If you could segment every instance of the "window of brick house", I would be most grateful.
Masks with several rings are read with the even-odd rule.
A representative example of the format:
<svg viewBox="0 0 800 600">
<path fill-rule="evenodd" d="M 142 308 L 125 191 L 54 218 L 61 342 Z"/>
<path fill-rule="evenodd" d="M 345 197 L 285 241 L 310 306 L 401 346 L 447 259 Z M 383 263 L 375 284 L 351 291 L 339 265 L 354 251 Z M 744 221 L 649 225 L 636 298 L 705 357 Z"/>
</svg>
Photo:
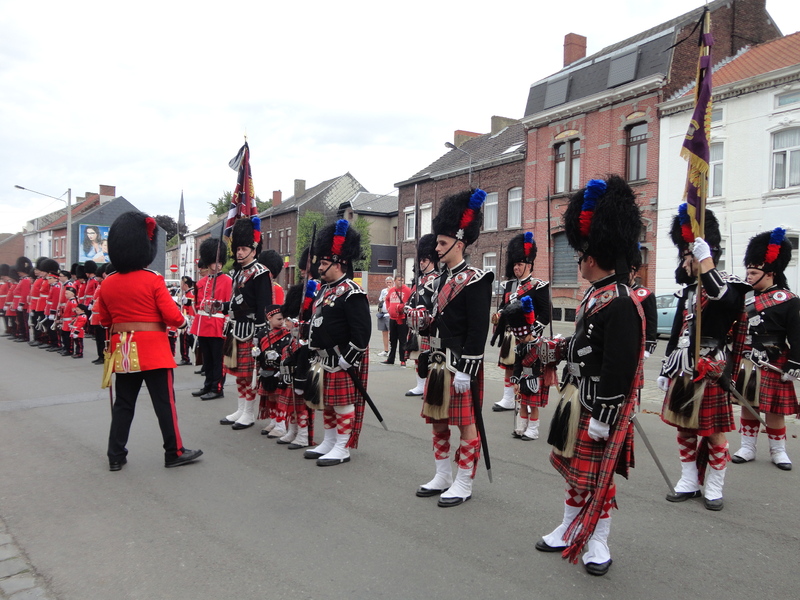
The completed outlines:
<svg viewBox="0 0 800 600">
<path fill-rule="evenodd" d="M 627 132 L 628 167 L 627 169 L 628 181 L 636 181 L 646 179 L 647 175 L 646 169 L 647 157 L 647 123 L 639 123 L 629 128 Z"/>
<path fill-rule="evenodd" d="M 498 220 L 498 192 L 493 192 L 491 193 L 487 193 L 483 209 L 484 213 L 483 218 L 483 231 L 493 230 L 497 230 Z"/>
<path fill-rule="evenodd" d="M 581 187 L 580 180 L 580 139 L 573 139 L 556 145 L 554 148 L 555 154 L 555 182 L 554 189 L 556 193 L 560 193 L 577 190 Z"/>
<path fill-rule="evenodd" d="M 508 208 L 507 227 L 512 228 L 517 227 L 521 227 L 522 221 L 522 188 L 520 187 L 509 189 L 508 194 Z"/>
<path fill-rule="evenodd" d="M 578 281 L 578 268 L 574 252 L 567 242 L 566 234 L 562 232 L 552 235 L 553 245 L 553 285 L 575 285 Z"/>
<path fill-rule="evenodd" d="M 416 235 L 416 214 L 413 206 L 404 209 L 404 240 L 414 240 Z"/>
</svg>

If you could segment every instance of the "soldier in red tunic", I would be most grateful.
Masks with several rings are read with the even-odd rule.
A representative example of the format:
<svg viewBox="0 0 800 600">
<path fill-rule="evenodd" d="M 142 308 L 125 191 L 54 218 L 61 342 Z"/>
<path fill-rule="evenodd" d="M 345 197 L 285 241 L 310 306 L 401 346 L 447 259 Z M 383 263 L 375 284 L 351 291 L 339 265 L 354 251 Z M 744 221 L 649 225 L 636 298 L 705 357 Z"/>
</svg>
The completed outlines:
<svg viewBox="0 0 800 600">
<path fill-rule="evenodd" d="M 25 256 L 18 258 L 15 269 L 19 277 L 19 281 L 14 291 L 13 303 L 16 310 L 17 325 L 16 342 L 29 342 L 29 330 L 28 315 L 30 308 L 30 296 L 32 285 L 32 281 L 31 276 L 33 272 L 33 266 L 31 261 Z"/>
<path fill-rule="evenodd" d="M 765 414 L 771 461 L 781 470 L 791 470 L 792 464 L 785 450 L 786 434 L 785 415 L 798 415 L 800 411 L 794 384 L 800 377 L 800 298 L 789 290 L 784 271 L 792 257 L 792 245 L 785 237 L 785 229 L 777 228 L 757 235 L 750 240 L 745 254 L 744 263 L 747 269 L 747 282 L 754 288 L 745 295 L 745 313 L 739 322 L 743 335 L 736 338 L 744 340 L 741 348 L 734 348 L 740 353 L 742 366 L 737 375 L 736 384 L 743 396 L 754 404 L 757 410 Z M 741 447 L 732 457 L 733 463 L 746 463 L 756 458 L 756 445 L 760 423 L 744 408 L 741 413 Z"/>
<path fill-rule="evenodd" d="M 554 447 L 549 460 L 566 481 L 563 523 L 535 544 L 540 552 L 562 552 L 562 556 L 576 562 L 585 546 L 583 562 L 588 574 L 605 576 L 612 562 L 608 542 L 611 521 L 610 510 L 616 507 L 614 473 L 627 477 L 633 458 L 633 426 L 631 418 L 638 396 L 637 380 L 640 375 L 644 349 L 644 319 L 640 305 L 628 286 L 631 265 L 635 259 L 642 223 L 634 192 L 622 178 L 613 174 L 607 180 L 592 180 L 571 198 L 564 214 L 564 225 L 568 243 L 577 253 L 581 276 L 591 283 L 579 306 L 574 335 L 564 341 L 567 370 L 560 401 L 552 422 L 548 442 Z"/>
<path fill-rule="evenodd" d="M 116 399 L 113 407 L 107 455 L 111 472 L 120 470 L 127 461 L 127 443 L 136 403 L 142 383 L 146 384 L 159 424 L 163 439 L 165 467 L 174 467 L 190 463 L 202 455 L 202 451 L 184 448 L 178 424 L 173 384 L 175 362 L 170 350 L 166 332 L 168 326 L 183 328 L 188 323 L 166 288 L 163 278 L 157 273 L 146 268 L 155 259 L 157 248 L 157 225 L 155 219 L 143 213 L 131 211 L 120 215 L 111 226 L 108 237 L 109 255 L 117 271 L 104 280 L 97 303 L 101 314 L 102 325 L 110 329 L 111 368 L 116 375 Z"/>
</svg>

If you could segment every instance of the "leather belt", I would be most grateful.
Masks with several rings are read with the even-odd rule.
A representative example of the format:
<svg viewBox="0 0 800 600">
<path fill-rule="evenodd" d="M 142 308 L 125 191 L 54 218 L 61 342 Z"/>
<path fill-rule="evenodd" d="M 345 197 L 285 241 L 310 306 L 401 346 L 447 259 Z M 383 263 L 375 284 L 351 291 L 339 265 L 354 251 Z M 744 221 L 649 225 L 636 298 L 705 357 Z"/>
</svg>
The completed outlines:
<svg viewBox="0 0 800 600">
<path fill-rule="evenodd" d="M 166 328 L 165 324 L 161 322 L 125 322 L 121 323 L 113 323 L 111 329 L 111 334 L 135 331 L 141 332 L 148 331 L 158 331 L 165 332 Z"/>
</svg>

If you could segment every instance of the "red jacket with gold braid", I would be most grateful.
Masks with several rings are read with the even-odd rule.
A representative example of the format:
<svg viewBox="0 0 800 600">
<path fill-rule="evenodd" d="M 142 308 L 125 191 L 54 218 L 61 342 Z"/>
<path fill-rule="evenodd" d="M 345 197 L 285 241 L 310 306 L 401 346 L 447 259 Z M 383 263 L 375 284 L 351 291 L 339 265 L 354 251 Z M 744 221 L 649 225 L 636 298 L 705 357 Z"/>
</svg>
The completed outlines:
<svg viewBox="0 0 800 600">
<path fill-rule="evenodd" d="M 137 345 L 139 362 L 141 371 L 176 367 L 167 336 L 166 327 L 179 327 L 184 324 L 185 318 L 169 293 L 162 277 L 152 270 L 139 270 L 124 274 L 116 272 L 104 279 L 97 302 L 103 326 L 111 328 L 115 323 L 155 323 L 164 325 L 164 331 L 135 331 L 133 338 Z M 119 342 L 120 334 L 116 333 L 111 336 L 111 350 L 113 353 Z"/>
</svg>

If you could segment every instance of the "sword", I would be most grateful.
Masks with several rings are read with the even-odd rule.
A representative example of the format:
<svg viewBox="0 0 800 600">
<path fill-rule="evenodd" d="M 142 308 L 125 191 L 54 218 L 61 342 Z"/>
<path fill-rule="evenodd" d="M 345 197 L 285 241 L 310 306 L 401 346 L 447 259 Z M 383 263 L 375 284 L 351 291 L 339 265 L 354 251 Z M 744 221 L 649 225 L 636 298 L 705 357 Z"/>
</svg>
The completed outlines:
<svg viewBox="0 0 800 600">
<path fill-rule="evenodd" d="M 674 488 L 661 462 L 656 454 L 654 449 L 649 439 L 641 425 L 637 417 L 638 415 L 634 413 L 631 418 L 635 428 L 644 442 L 650 454 L 663 477 L 671 493 L 675 494 Z"/>
<path fill-rule="evenodd" d="M 766 428 L 769 427 L 761 416 L 759 412 L 755 410 L 753 406 L 738 392 L 735 387 L 729 383 L 727 391 L 733 395 L 738 400 L 740 405 L 748 410 L 751 416 L 756 419 Z M 726 387 L 721 384 L 721 387 Z"/>
<path fill-rule="evenodd" d="M 476 377 L 472 377 L 470 383 L 470 387 L 473 403 L 473 410 L 475 417 L 477 430 L 480 436 L 483 453 L 484 461 L 490 483 L 493 482 L 491 470 L 491 463 L 488 449 L 488 445 L 482 413 L 482 409 L 479 397 L 479 391 L 477 387 Z"/>
<path fill-rule="evenodd" d="M 361 382 L 355 370 L 355 367 L 352 366 L 345 371 L 348 373 L 354 385 L 369 406 L 376 417 L 385 430 L 389 431 L 389 430 L 382 417 L 378 409 Z"/>
</svg>

